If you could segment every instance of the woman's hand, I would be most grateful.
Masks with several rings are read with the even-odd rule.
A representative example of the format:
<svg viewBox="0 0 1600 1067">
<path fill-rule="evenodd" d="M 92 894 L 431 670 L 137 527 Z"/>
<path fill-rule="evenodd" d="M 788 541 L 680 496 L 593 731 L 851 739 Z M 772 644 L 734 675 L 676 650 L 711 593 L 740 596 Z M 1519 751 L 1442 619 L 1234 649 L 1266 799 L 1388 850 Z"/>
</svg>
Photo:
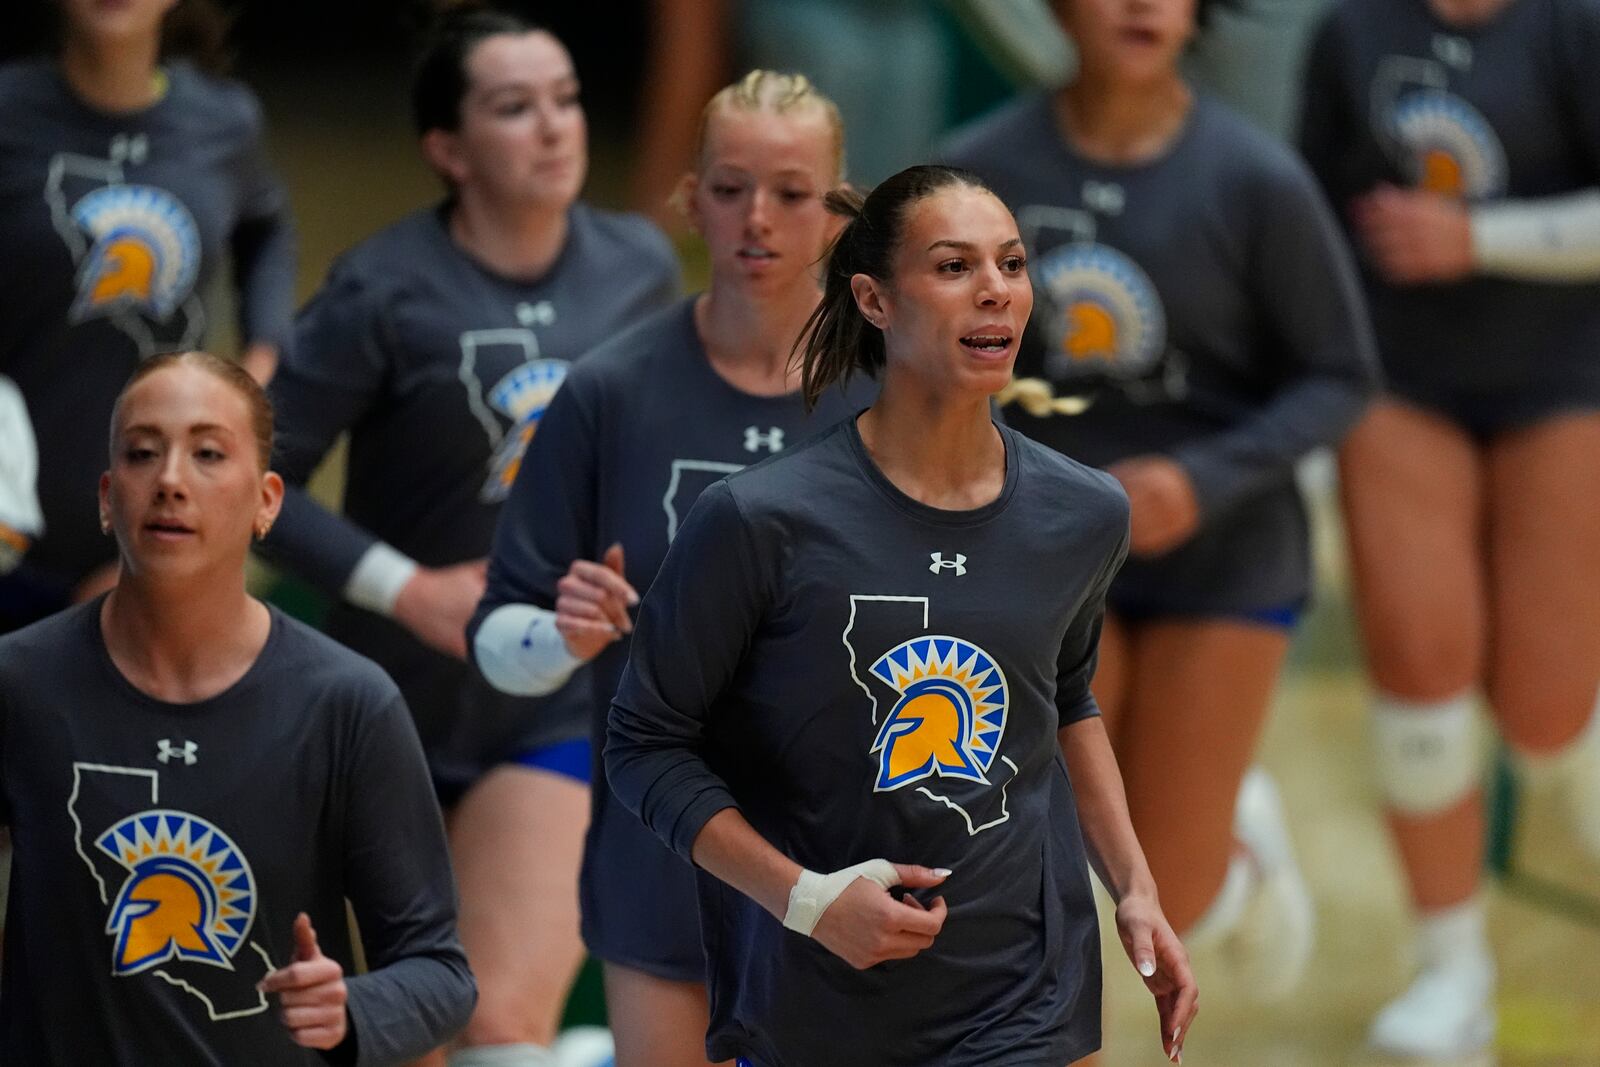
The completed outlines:
<svg viewBox="0 0 1600 1067">
<path fill-rule="evenodd" d="M 1351 217 L 1369 260 L 1384 278 L 1395 285 L 1453 282 L 1469 276 L 1474 268 L 1471 227 L 1468 210 L 1460 200 L 1424 190 L 1382 184 L 1354 202 Z"/>
<path fill-rule="evenodd" d="M 295 951 L 292 963 L 267 974 L 258 987 L 262 992 L 279 995 L 281 1020 L 295 1042 L 303 1047 L 325 1050 L 333 1049 L 344 1041 L 348 1033 L 347 990 L 341 964 L 322 954 L 308 915 L 302 912 L 296 918 L 294 928 Z"/>
<path fill-rule="evenodd" d="M 419 568 L 402 588 L 394 603 L 393 617 L 422 642 L 432 648 L 460 660 L 466 659 L 465 629 L 485 591 L 487 560 L 481 559 L 441 568 Z"/>
<path fill-rule="evenodd" d="M 639 596 L 624 576 L 624 555 L 621 543 L 610 546 L 599 563 L 586 560 L 574 561 L 565 576 L 558 582 L 555 625 L 573 656 L 585 661 L 592 660 L 610 644 L 634 629 L 628 611 L 639 603 Z"/>
<path fill-rule="evenodd" d="M 1129 498 L 1131 511 L 1130 552 L 1140 556 L 1156 556 L 1171 550 L 1190 538 L 1199 527 L 1201 510 L 1193 482 L 1180 464 L 1166 456 L 1145 455 L 1132 457 L 1106 468 L 1122 485 Z"/>
<path fill-rule="evenodd" d="M 1130 960 L 1155 998 L 1160 1022 L 1162 1049 L 1172 1062 L 1181 1063 L 1182 1045 L 1198 1012 L 1198 991 L 1186 950 L 1172 930 L 1154 896 L 1131 894 L 1122 899 L 1115 912 L 1119 936 Z"/>
<path fill-rule="evenodd" d="M 810 936 L 857 970 L 864 970 L 887 960 L 911 958 L 932 945 L 948 913 L 943 897 L 936 897 L 927 908 L 908 894 L 898 901 L 889 891 L 865 876 L 857 877 L 823 912 Z M 900 885 L 910 890 L 940 885 L 949 874 L 919 866 L 894 864 Z"/>
</svg>

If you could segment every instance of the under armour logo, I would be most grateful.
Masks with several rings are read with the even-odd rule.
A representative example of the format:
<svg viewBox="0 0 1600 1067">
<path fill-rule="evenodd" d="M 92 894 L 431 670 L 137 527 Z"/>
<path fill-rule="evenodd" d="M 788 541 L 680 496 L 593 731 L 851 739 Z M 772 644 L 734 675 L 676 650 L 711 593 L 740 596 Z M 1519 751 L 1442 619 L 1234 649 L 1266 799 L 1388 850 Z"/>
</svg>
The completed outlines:
<svg viewBox="0 0 1600 1067">
<path fill-rule="evenodd" d="M 185 765 L 194 765 L 197 761 L 198 746 L 196 742 L 186 741 L 179 747 L 175 746 L 173 742 L 167 739 L 160 739 L 158 743 L 158 760 L 164 764 L 170 763 L 173 758 L 180 758 Z"/>
<path fill-rule="evenodd" d="M 930 572 L 937 574 L 943 569 L 953 569 L 957 576 L 965 576 L 967 557 L 963 554 L 957 553 L 953 560 L 944 560 L 942 552 L 934 552 L 929 555 L 932 561 L 929 568 Z"/>
<path fill-rule="evenodd" d="M 1432 49 L 1436 58 L 1446 65 L 1461 71 L 1469 71 L 1473 61 L 1473 48 L 1470 41 L 1462 37 L 1444 34 L 1437 34 L 1433 37 Z"/>
<path fill-rule="evenodd" d="M 142 134 L 117 134 L 111 140 L 108 154 L 111 162 L 119 164 L 125 162 L 137 165 L 143 164 L 148 156 L 148 136 Z"/>
<path fill-rule="evenodd" d="M 1105 215 L 1120 215 L 1124 210 L 1126 198 L 1123 187 L 1119 184 L 1089 180 L 1084 182 L 1082 190 L 1082 199 L 1085 205 L 1091 209 Z"/>
<path fill-rule="evenodd" d="M 756 452 L 764 447 L 770 452 L 776 453 L 784 448 L 784 431 L 780 428 L 774 427 L 763 435 L 756 426 L 750 426 L 745 429 L 744 449 L 748 452 Z"/>
<path fill-rule="evenodd" d="M 537 325 L 548 326 L 554 323 L 556 317 L 554 307 L 547 299 L 534 304 L 520 302 L 515 309 L 515 314 L 520 325 L 524 327 L 531 327 Z"/>
</svg>

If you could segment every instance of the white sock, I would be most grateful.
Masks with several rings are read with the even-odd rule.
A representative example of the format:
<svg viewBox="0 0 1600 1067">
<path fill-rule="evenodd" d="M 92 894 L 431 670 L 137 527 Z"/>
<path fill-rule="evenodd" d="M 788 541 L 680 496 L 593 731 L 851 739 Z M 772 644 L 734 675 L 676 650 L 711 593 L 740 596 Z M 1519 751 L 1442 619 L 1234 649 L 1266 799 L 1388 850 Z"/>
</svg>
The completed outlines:
<svg viewBox="0 0 1600 1067">
<path fill-rule="evenodd" d="M 546 1047 L 530 1043 L 476 1046 L 457 1050 L 447 1056 L 448 1067 L 553 1067 L 555 1061 Z"/>
<path fill-rule="evenodd" d="M 1244 850 L 1238 849 L 1232 855 L 1222 883 L 1208 908 L 1194 923 L 1182 938 L 1189 946 L 1205 946 L 1221 942 L 1235 929 L 1247 908 L 1260 880 L 1257 867 Z"/>
<path fill-rule="evenodd" d="M 1418 960 L 1424 970 L 1440 967 L 1479 966 L 1492 966 L 1492 954 L 1487 935 L 1485 903 L 1480 893 L 1458 905 L 1424 913 L 1418 919 L 1416 948 Z"/>
</svg>

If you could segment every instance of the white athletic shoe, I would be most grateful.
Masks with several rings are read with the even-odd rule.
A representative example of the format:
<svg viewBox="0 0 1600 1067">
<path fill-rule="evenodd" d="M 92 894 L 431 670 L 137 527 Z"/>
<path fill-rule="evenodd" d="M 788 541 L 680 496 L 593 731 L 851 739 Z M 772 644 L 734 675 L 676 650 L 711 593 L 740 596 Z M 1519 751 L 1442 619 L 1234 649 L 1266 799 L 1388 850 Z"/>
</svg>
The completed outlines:
<svg viewBox="0 0 1600 1067">
<path fill-rule="evenodd" d="M 1309 889 L 1296 860 L 1279 791 L 1268 772 L 1258 767 L 1249 769 L 1240 787 L 1234 819 L 1234 833 L 1253 861 L 1258 878 L 1253 897 L 1230 938 L 1232 951 L 1256 1001 L 1265 1003 L 1283 999 L 1292 992 L 1309 968 L 1315 940 L 1315 912 Z"/>
<path fill-rule="evenodd" d="M 1479 951 L 1466 951 L 1423 970 L 1404 993 L 1384 1007 L 1376 1017 L 1369 1031 L 1369 1043 L 1377 1050 L 1394 1057 L 1439 1060 L 1458 1060 L 1486 1050 L 1493 1041 L 1496 1028 L 1494 997 L 1495 978 L 1492 960 Z"/>
<path fill-rule="evenodd" d="M 551 1049 L 554 1067 L 614 1067 L 614 1042 L 611 1032 L 606 1028 L 594 1026 L 580 1026 L 567 1029 L 560 1034 Z"/>
</svg>

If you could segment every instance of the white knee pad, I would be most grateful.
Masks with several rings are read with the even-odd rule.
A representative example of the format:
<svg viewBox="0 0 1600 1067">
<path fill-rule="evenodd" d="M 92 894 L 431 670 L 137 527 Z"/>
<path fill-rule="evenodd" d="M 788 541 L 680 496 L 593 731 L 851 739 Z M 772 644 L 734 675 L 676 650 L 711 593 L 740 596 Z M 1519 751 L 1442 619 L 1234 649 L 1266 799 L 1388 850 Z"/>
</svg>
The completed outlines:
<svg viewBox="0 0 1600 1067">
<path fill-rule="evenodd" d="M 1435 703 L 1416 703 L 1380 693 L 1373 700 L 1371 721 L 1379 787 L 1388 806 L 1405 814 L 1421 816 L 1442 812 L 1463 799 L 1479 784 L 1482 774 L 1482 760 L 1473 698 L 1467 694 Z"/>
<path fill-rule="evenodd" d="M 459 1049 L 450 1053 L 447 1057 L 448 1067 L 555 1067 L 556 1061 L 549 1049 L 535 1044 L 521 1043 L 517 1044 L 478 1046 Z"/>
</svg>

